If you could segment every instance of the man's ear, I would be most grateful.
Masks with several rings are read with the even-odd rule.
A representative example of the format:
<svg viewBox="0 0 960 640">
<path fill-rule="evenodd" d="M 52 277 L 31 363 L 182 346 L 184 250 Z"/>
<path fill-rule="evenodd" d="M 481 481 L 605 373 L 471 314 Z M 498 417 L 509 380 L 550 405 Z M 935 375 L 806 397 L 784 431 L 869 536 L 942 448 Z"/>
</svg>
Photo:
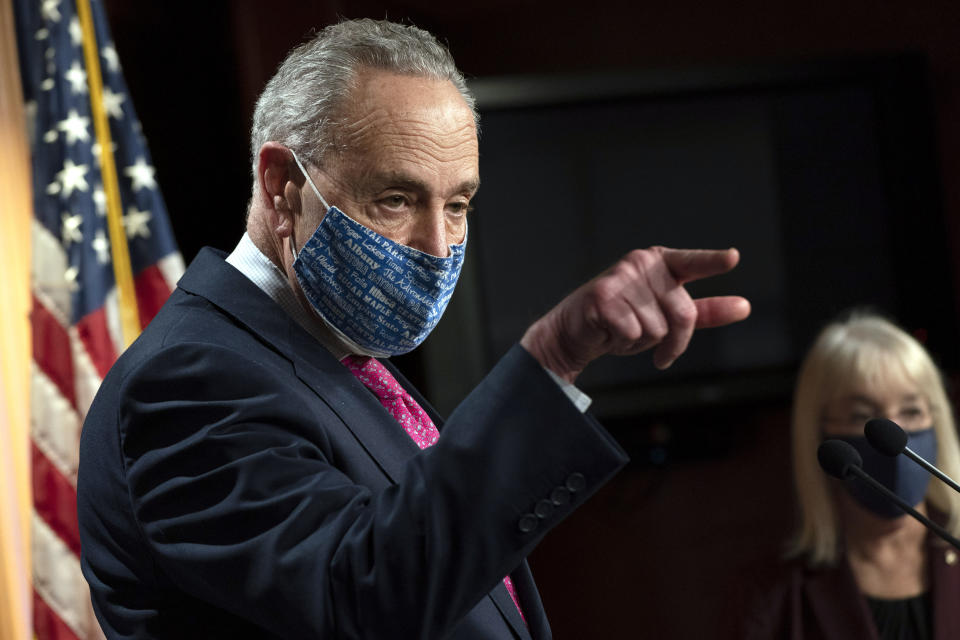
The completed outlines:
<svg viewBox="0 0 960 640">
<path fill-rule="evenodd" d="M 285 237 L 292 232 L 295 216 L 300 213 L 299 186 L 304 180 L 299 169 L 294 163 L 291 151 L 286 147 L 276 142 L 267 142 L 261 147 L 258 158 L 258 176 L 260 204 L 267 213 L 271 228 L 280 235 Z"/>
</svg>

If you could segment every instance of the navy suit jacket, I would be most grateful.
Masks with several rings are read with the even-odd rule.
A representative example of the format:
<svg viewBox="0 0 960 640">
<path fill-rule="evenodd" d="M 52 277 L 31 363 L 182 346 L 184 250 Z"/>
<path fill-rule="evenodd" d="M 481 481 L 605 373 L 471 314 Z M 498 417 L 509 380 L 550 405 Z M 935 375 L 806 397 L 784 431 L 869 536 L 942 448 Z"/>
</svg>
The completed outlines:
<svg viewBox="0 0 960 640">
<path fill-rule="evenodd" d="M 552 636 L 525 558 L 544 534 L 626 463 L 626 455 L 597 422 L 577 410 L 528 352 L 515 346 L 445 422 L 437 445 L 421 452 L 367 389 L 264 293 L 223 259 L 223 254 L 207 248 L 195 260 L 162 310 L 106 377 L 86 419 L 81 440 L 78 498 L 83 572 L 90 585 L 96 614 L 107 637 L 183 638 L 196 637 L 544 639 Z M 501 582 L 511 572 L 527 619 L 524 625 Z M 439 426 L 440 417 L 412 390 Z"/>
</svg>

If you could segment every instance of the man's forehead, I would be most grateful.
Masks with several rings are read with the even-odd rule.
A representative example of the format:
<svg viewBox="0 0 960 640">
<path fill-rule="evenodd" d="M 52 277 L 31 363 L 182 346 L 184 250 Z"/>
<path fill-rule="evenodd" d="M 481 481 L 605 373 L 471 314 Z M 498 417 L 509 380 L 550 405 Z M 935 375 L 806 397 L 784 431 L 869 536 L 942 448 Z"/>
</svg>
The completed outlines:
<svg viewBox="0 0 960 640">
<path fill-rule="evenodd" d="M 383 109 L 371 110 L 361 117 L 343 122 L 339 130 L 340 147 L 344 149 L 360 148 L 366 145 L 384 146 L 395 145 L 436 147 L 435 153 L 456 156 L 477 153 L 478 147 L 476 129 L 472 122 L 457 117 L 448 110 L 442 109 L 405 112 Z"/>
<path fill-rule="evenodd" d="M 366 71 L 360 73 L 356 84 L 344 103 L 340 123 L 340 133 L 347 138 L 367 134 L 372 130 L 402 130 L 409 128 L 413 133 L 430 134 L 453 134 L 475 139 L 476 133 L 474 114 L 456 87 L 449 80 L 376 71 Z"/>
<path fill-rule="evenodd" d="M 336 150 L 327 168 L 345 170 L 356 178 L 377 182 L 430 182 L 437 189 L 439 177 L 444 190 L 469 182 L 478 183 L 478 144 L 473 114 L 451 82 L 427 78 L 382 73 L 358 87 L 337 128 Z"/>
<path fill-rule="evenodd" d="M 347 137 L 341 138 L 337 152 L 327 165 L 331 168 L 338 164 L 341 170 L 360 172 L 369 178 L 390 179 L 423 179 L 427 176 L 443 174 L 450 181 L 478 183 L 479 156 L 476 136 L 462 131 L 438 133 L 432 128 L 409 122 L 394 123 L 388 126 L 380 127 L 372 125 Z"/>
</svg>

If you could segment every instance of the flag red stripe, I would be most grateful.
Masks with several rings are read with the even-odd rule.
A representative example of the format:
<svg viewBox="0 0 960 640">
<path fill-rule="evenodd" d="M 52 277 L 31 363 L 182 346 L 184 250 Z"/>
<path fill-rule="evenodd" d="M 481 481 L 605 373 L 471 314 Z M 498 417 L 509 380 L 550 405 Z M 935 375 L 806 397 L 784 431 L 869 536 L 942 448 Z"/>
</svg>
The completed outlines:
<svg viewBox="0 0 960 640">
<path fill-rule="evenodd" d="M 75 488 L 61 472 L 37 446 L 32 440 L 31 443 L 33 500 L 36 512 L 76 556 L 80 554 L 80 544 L 77 508 L 77 496 Z"/>
<path fill-rule="evenodd" d="M 31 321 L 33 358 L 39 368 L 57 387 L 65 398 L 76 408 L 76 399 L 71 345 L 68 332 L 54 316 L 35 296 L 30 316 Z"/>
<path fill-rule="evenodd" d="M 46 602 L 35 589 L 33 595 L 33 617 L 34 635 L 45 640 L 79 640 L 78 636 L 72 630 Z"/>
<path fill-rule="evenodd" d="M 79 337 L 91 359 L 101 379 L 104 377 L 116 358 L 116 351 L 108 329 L 105 309 L 102 307 L 97 310 L 88 314 L 79 320 L 76 326 Z"/>
<path fill-rule="evenodd" d="M 145 327 L 156 314 L 172 292 L 170 286 L 165 279 L 158 265 L 154 264 L 140 272 L 135 279 L 135 289 L 141 326 Z"/>
</svg>

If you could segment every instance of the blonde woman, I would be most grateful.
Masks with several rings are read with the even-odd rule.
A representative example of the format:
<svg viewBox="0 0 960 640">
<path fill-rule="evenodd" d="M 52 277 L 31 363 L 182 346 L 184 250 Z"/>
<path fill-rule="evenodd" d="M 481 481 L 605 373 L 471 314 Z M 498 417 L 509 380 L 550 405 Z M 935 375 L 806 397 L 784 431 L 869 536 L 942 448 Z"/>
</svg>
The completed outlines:
<svg viewBox="0 0 960 640">
<path fill-rule="evenodd" d="M 960 533 L 960 496 L 903 455 L 891 459 L 873 451 L 862 434 L 865 422 L 877 416 L 893 420 L 907 432 L 910 448 L 934 463 L 952 478 L 960 477 L 960 453 L 953 415 L 938 369 L 922 344 L 890 322 L 876 315 L 859 313 L 823 328 L 801 366 L 795 390 L 792 431 L 794 479 L 799 508 L 799 526 L 791 545 L 789 563 L 751 609 L 748 638 L 902 640 L 960 638 L 960 565 L 957 551 L 856 480 L 842 482 L 828 477 L 817 463 L 816 450 L 825 438 L 840 438 L 852 444 L 864 458 L 864 469 L 917 509 L 943 525 L 956 538 Z"/>
</svg>

